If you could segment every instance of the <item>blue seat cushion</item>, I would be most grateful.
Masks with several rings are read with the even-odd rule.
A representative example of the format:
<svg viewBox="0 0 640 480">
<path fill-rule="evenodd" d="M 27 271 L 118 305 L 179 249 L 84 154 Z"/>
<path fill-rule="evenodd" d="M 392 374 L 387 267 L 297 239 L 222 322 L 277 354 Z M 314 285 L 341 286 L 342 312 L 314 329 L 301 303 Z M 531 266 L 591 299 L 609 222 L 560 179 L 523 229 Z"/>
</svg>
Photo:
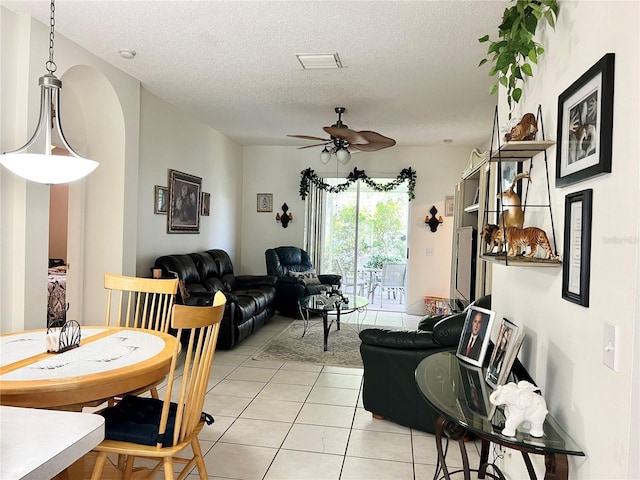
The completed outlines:
<svg viewBox="0 0 640 480">
<path fill-rule="evenodd" d="M 158 399 L 133 396 L 126 396 L 115 405 L 107 408 L 100 413 L 105 419 L 105 439 L 130 442 L 143 445 L 155 446 L 159 442 L 164 448 L 172 445 L 175 422 L 176 418 L 177 404 L 172 402 L 169 409 L 169 415 L 165 435 L 159 435 L 159 425 L 164 401 Z"/>
</svg>

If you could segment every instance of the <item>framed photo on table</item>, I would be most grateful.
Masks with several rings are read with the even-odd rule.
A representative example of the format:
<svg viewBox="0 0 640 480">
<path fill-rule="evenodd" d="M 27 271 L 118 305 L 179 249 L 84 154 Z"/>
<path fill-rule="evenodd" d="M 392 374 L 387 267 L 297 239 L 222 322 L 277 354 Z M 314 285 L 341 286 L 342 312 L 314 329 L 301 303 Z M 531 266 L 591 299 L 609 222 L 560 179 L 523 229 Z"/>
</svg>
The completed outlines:
<svg viewBox="0 0 640 480">
<path fill-rule="evenodd" d="M 560 95 L 558 101 L 558 118 L 556 172 L 556 186 L 561 187 L 583 180 L 596 175 L 611 172 L 612 154 L 613 106 L 615 54 L 609 52 Z"/>
<path fill-rule="evenodd" d="M 511 370 L 511 367 L 517 355 L 522 342 L 523 336 L 519 334 L 519 327 L 515 324 L 507 319 L 503 318 L 499 332 L 488 366 L 485 378 L 486 382 L 494 388 L 505 383 Z"/>
<path fill-rule="evenodd" d="M 200 217 L 201 187 L 202 179 L 185 173 L 174 170 L 169 170 L 169 207 L 167 221 L 167 233 L 199 233 L 200 221 Z"/>
<path fill-rule="evenodd" d="M 591 237 L 592 203 L 593 189 L 588 189 L 570 194 L 565 197 L 564 253 L 563 258 L 562 298 L 585 307 L 589 307 L 590 261 Z"/>
<path fill-rule="evenodd" d="M 476 306 L 472 306 L 467 310 L 467 314 L 456 354 L 458 358 L 472 365 L 478 366 L 482 366 L 489 342 L 491 329 L 493 323 L 495 312 Z"/>
</svg>

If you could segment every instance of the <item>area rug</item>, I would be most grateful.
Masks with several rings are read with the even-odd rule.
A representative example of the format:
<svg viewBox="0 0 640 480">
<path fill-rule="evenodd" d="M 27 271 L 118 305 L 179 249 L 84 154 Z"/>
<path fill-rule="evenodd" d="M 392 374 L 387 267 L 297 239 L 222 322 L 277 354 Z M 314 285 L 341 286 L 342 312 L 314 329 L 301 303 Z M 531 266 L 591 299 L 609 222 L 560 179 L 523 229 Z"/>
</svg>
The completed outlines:
<svg viewBox="0 0 640 480">
<path fill-rule="evenodd" d="M 303 321 L 295 321 L 280 334 L 269 342 L 259 351 L 254 354 L 253 359 L 258 360 L 272 360 L 292 362 L 300 362 L 327 365 L 351 367 L 363 367 L 359 349 L 361 342 L 359 338 L 356 324 L 341 324 L 341 330 L 336 330 L 335 322 L 331 327 L 328 339 L 328 351 L 323 351 L 323 331 L 322 320 L 312 320 L 306 333 L 303 338 Z M 359 329 L 372 328 L 368 325 L 361 325 Z"/>
</svg>

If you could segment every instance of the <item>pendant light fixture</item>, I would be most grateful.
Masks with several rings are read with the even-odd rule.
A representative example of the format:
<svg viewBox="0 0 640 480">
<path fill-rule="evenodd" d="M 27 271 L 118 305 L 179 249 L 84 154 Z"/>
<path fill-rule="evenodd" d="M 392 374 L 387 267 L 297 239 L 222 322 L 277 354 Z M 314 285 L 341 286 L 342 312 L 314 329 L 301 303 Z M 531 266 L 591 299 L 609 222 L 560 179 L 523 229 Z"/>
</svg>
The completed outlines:
<svg viewBox="0 0 640 480">
<path fill-rule="evenodd" d="M 49 41 L 49 60 L 44 64 L 48 73 L 38 79 L 41 90 L 40 112 L 37 126 L 35 132 L 28 142 L 21 148 L 0 155 L 0 163 L 15 174 L 28 180 L 45 184 L 56 184 L 72 182 L 84 177 L 93 171 L 98 166 L 98 162 L 83 157 L 75 152 L 64 137 L 60 120 L 60 91 L 63 83 L 53 74 L 58 69 L 53 59 L 54 51 L 55 0 L 51 0 L 50 30 Z M 70 155 L 63 155 L 55 154 L 52 149 L 63 150 L 52 146 L 52 137 L 54 126 L 57 131 L 58 138 Z M 41 136 L 44 136 L 44 146 L 39 146 L 39 152 L 26 152 Z"/>
</svg>

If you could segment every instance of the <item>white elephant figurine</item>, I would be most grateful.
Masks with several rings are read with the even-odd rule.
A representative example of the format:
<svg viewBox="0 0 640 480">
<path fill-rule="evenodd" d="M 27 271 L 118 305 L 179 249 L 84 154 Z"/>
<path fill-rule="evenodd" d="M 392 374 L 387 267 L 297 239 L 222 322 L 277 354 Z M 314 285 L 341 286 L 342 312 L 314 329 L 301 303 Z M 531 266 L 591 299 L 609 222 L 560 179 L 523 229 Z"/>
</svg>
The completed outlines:
<svg viewBox="0 0 640 480">
<path fill-rule="evenodd" d="M 506 419 L 504 428 L 501 434 L 511 437 L 515 436 L 517 427 L 524 422 L 528 422 L 530 426 L 529 432 L 531 436 L 540 437 L 544 436 L 543 427 L 544 421 L 548 412 L 545 400 L 541 395 L 534 393 L 540 389 L 527 381 L 521 381 L 516 384 L 512 382 L 500 386 L 489 396 L 491 404 L 500 405 L 505 405 L 504 410 Z"/>
</svg>

